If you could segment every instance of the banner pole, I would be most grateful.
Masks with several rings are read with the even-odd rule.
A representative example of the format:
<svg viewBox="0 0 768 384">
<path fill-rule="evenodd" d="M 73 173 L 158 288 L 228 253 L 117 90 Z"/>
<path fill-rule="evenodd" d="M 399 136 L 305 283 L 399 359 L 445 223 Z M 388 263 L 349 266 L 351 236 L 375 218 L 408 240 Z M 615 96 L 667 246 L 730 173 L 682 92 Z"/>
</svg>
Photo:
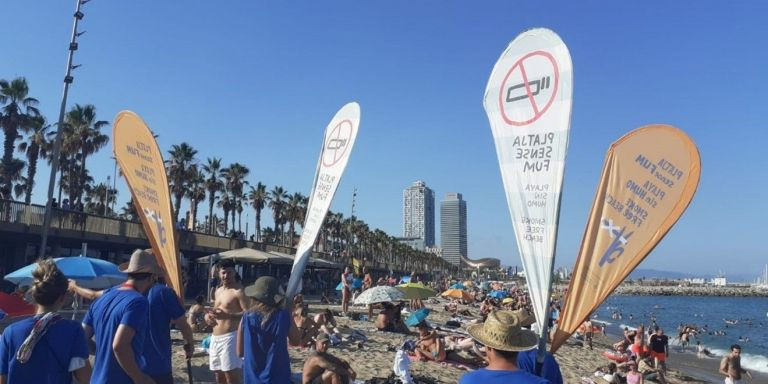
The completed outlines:
<svg viewBox="0 0 768 384">
<path fill-rule="evenodd" d="M 535 367 L 536 376 L 542 377 L 542 369 L 546 354 L 548 335 L 549 331 L 547 325 L 547 321 L 545 321 L 551 317 L 551 304 L 550 306 L 552 291 L 552 279 L 551 277 L 554 270 L 554 252 L 550 270 L 550 281 L 546 296 L 548 305 L 546 307 L 544 325 L 540 331 L 539 338 L 537 355 Z M 556 248 L 556 240 L 555 241 L 555 250 Z M 557 239 L 556 234 L 555 239 Z"/>
</svg>

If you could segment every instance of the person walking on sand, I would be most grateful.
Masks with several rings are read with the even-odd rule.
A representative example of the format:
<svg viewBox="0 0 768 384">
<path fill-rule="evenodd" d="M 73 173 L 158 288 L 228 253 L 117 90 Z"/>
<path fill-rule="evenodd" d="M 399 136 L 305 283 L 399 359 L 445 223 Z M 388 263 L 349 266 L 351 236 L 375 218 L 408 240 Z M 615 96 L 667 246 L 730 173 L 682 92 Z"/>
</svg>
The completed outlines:
<svg viewBox="0 0 768 384">
<path fill-rule="evenodd" d="M 350 273 L 350 269 L 347 265 L 341 275 L 342 293 L 342 313 L 345 317 L 347 314 L 348 308 L 351 295 L 350 278 L 351 277 Z"/>
<path fill-rule="evenodd" d="M 730 347 L 731 352 L 721 360 L 719 372 L 726 376 L 724 382 L 726 384 L 741 384 L 742 374 L 746 374 L 751 380 L 752 378 L 751 373 L 741 367 L 740 361 L 741 351 L 741 347 L 737 344 L 735 344 Z"/>
<path fill-rule="evenodd" d="M 517 365 L 517 353 L 535 348 L 538 340 L 536 335 L 532 332 L 521 328 L 521 321 L 516 313 L 502 310 L 491 312 L 487 317 L 485 323 L 470 325 L 467 330 L 471 337 L 486 347 L 488 367 L 464 374 L 459 380 L 459 384 L 504 384 L 508 383 L 523 384 L 548 384 L 548 380 L 532 375 L 519 369 Z"/>
<path fill-rule="evenodd" d="M 280 304 L 284 298 L 279 292 L 279 285 L 276 279 L 270 276 L 262 276 L 252 285 L 245 289 L 245 294 L 252 299 L 253 305 L 245 312 L 237 329 L 236 346 L 237 356 L 243 358 L 243 372 L 244 382 L 249 384 L 272 383 L 291 383 L 291 360 L 288 353 L 287 344 L 298 346 L 301 341 L 301 335 L 292 318 L 292 307 L 285 309 Z"/>
<path fill-rule="evenodd" d="M 37 267 L 32 274 L 34 280 L 31 291 L 36 307 L 35 316 L 10 324 L 4 331 L 0 340 L 0 383 L 36 383 L 71 384 L 74 378 L 81 383 L 89 383 L 92 373 L 85 333 L 78 322 L 61 318 L 57 312 L 62 306 L 66 297 L 68 283 L 66 278 L 51 259 L 37 262 Z"/>
<path fill-rule="evenodd" d="M 143 383 L 152 384 L 156 382 L 140 369 L 143 362 L 142 352 L 145 346 L 148 322 L 149 303 L 145 295 L 155 282 L 155 276 L 161 272 L 153 254 L 137 249 L 131 256 L 127 267 L 121 266 L 120 270 L 128 275 L 127 281 L 118 287 L 107 290 L 91 305 L 83 320 L 83 328 L 87 339 L 95 338 L 95 360 L 91 384 L 122 384 Z"/>
<path fill-rule="evenodd" d="M 665 362 L 669 355 L 668 336 L 664 335 L 662 329 L 657 326 L 655 328 L 655 334 L 651 335 L 649 342 L 650 348 L 650 354 L 654 361 L 655 368 L 660 368 L 666 373 L 666 364 Z"/>
<path fill-rule="evenodd" d="M 219 263 L 218 267 L 221 284 L 215 291 L 215 299 L 212 313 L 206 314 L 206 320 L 214 323 L 209 350 L 209 365 L 214 374 L 217 384 L 238 384 L 242 382 L 242 370 L 243 362 L 238 356 L 236 347 L 237 331 L 242 315 L 249 306 L 249 300 L 246 296 L 240 283 L 236 281 L 235 263 L 231 260 L 224 260 Z"/>
</svg>

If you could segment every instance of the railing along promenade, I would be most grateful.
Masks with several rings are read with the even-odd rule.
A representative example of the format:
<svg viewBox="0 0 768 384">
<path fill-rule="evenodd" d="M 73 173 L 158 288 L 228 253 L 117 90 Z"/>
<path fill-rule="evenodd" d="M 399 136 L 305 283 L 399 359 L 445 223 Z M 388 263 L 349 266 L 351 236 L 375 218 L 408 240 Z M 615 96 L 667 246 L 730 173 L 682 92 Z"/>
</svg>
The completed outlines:
<svg viewBox="0 0 768 384">
<path fill-rule="evenodd" d="M 51 237 L 75 237 L 84 239 L 97 237 L 100 241 L 111 242 L 130 242 L 138 244 L 147 244 L 148 240 L 140 223 L 113 217 L 109 217 L 59 208 L 53 208 L 50 231 Z M 295 254 L 295 248 L 185 230 L 178 230 L 180 252 L 192 252 L 199 254 L 220 252 L 244 247 L 290 254 Z M 0 199 L 0 230 L 21 233 L 40 234 L 44 218 L 45 206 L 32 204 L 28 205 L 22 202 Z M 439 272 L 443 267 L 439 261 L 431 260 L 419 260 L 415 257 L 399 255 L 383 256 L 367 257 L 366 264 L 369 268 L 384 270 L 391 269 L 398 272 Z M 314 251 L 312 256 L 346 266 L 352 263 L 350 259 L 337 253 Z"/>
</svg>

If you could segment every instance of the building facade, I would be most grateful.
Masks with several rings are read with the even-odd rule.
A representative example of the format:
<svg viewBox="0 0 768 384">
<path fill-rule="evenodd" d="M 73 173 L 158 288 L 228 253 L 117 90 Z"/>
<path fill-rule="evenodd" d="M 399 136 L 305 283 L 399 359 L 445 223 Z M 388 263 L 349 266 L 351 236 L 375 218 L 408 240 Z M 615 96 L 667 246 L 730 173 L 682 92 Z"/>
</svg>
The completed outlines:
<svg viewBox="0 0 768 384">
<path fill-rule="evenodd" d="M 409 238 L 422 239 L 411 243 L 415 249 L 423 250 L 427 247 L 433 247 L 435 244 L 435 211 L 434 192 L 422 181 L 417 181 L 403 191 L 403 238 Z"/>
<path fill-rule="evenodd" d="M 441 203 L 440 216 L 442 257 L 447 261 L 455 265 L 460 265 L 462 257 L 468 258 L 467 235 L 467 218 L 466 203 L 462 198 L 461 193 L 447 193 L 445 198 Z"/>
</svg>

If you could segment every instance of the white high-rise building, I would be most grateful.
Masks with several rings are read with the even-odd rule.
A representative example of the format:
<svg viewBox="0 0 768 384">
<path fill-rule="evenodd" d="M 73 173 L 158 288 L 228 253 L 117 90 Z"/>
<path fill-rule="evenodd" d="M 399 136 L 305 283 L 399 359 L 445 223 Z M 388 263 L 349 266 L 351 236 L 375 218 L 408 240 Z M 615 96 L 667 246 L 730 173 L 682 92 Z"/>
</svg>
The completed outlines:
<svg viewBox="0 0 768 384">
<path fill-rule="evenodd" d="M 403 191 L 403 237 L 420 239 L 416 248 L 423 250 L 427 247 L 433 247 L 435 244 L 435 213 L 434 192 L 422 181 L 417 181 Z"/>
<path fill-rule="evenodd" d="M 442 257 L 447 261 L 455 265 L 460 265 L 462 256 L 468 259 L 467 234 L 467 220 L 466 203 L 462 198 L 461 193 L 447 193 L 445 198 L 441 203 L 440 216 Z"/>
</svg>

